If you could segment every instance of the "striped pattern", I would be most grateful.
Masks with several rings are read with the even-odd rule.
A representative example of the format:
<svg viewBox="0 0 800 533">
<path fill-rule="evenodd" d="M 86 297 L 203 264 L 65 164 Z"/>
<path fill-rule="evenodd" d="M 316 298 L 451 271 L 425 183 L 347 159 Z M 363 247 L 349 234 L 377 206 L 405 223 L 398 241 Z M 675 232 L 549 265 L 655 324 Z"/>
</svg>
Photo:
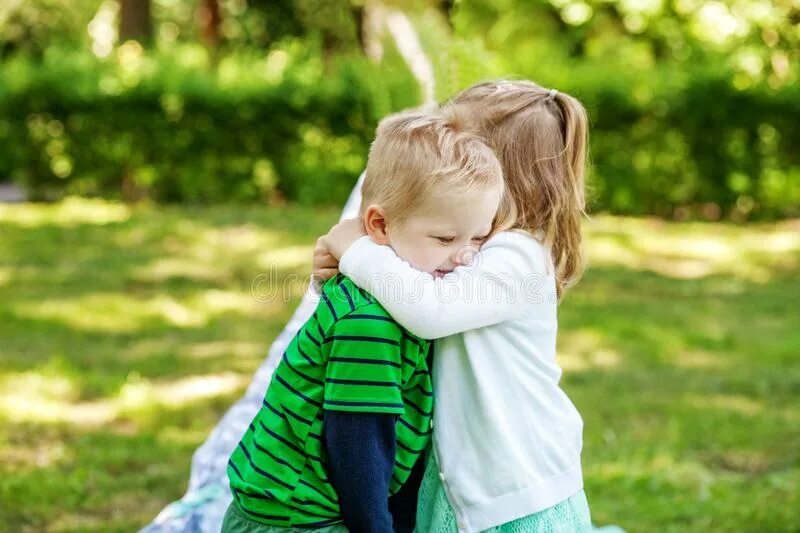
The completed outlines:
<svg viewBox="0 0 800 533">
<path fill-rule="evenodd" d="M 433 396 L 427 360 L 430 343 L 412 335 L 399 326 L 373 298 L 341 274 L 323 285 L 320 301 L 313 315 L 292 340 L 274 374 L 260 409 L 228 462 L 228 475 L 237 507 L 253 520 L 270 525 L 292 527 L 322 527 L 342 521 L 338 501 L 327 474 L 327 457 L 323 441 L 323 411 L 330 410 L 397 414 L 396 430 L 397 440 L 395 464 L 390 491 L 395 493 L 406 480 L 414 464 L 430 439 Z"/>
</svg>

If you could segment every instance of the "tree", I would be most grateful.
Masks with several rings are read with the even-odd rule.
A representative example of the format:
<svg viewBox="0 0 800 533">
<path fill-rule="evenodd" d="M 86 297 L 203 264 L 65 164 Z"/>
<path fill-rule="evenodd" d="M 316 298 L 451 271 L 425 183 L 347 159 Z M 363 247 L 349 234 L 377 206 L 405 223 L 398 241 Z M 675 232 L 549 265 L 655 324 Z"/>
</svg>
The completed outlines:
<svg viewBox="0 0 800 533">
<path fill-rule="evenodd" d="M 217 49 L 221 41 L 220 27 L 222 22 L 222 19 L 218 0 L 201 0 L 198 12 L 198 20 L 201 37 L 204 43 L 209 49 L 213 50 Z"/>
<path fill-rule="evenodd" d="M 150 0 L 120 0 L 120 22 L 119 33 L 120 41 L 125 41 L 131 39 L 142 41 L 151 40 L 152 34 L 151 5 Z"/>
</svg>

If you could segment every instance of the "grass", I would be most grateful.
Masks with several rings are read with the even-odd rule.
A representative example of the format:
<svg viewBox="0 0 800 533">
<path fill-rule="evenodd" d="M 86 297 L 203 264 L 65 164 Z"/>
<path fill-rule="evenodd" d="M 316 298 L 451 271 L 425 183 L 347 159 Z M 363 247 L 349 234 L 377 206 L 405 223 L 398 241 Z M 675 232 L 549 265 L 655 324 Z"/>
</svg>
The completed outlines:
<svg viewBox="0 0 800 533">
<path fill-rule="evenodd" d="M 11 531 L 133 530 L 145 524 L 168 502 L 180 496 L 186 487 L 190 456 L 230 404 L 236 400 L 301 298 L 314 240 L 336 219 L 339 210 L 287 207 L 132 207 L 108 202 L 71 199 L 56 205 L 0 205 L 0 522 Z M 615 523 L 631 531 L 796 531 L 800 522 L 800 275 L 800 224 L 796 220 L 773 225 L 673 224 L 652 220 L 600 217 L 586 223 L 591 269 L 560 306 L 560 361 L 565 370 L 564 387 L 585 417 L 584 463 L 587 491 L 596 523 Z M 255 279 L 260 290 L 270 290 L 277 298 L 258 298 L 251 291 Z"/>
</svg>

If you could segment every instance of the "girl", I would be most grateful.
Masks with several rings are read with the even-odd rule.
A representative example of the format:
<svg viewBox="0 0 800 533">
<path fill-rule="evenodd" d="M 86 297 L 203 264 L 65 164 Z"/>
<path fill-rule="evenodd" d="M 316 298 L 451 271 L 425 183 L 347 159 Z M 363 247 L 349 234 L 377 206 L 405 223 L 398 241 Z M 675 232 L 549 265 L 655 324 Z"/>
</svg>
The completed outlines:
<svg viewBox="0 0 800 533">
<path fill-rule="evenodd" d="M 580 219 L 584 209 L 584 176 L 588 138 L 587 114 L 576 98 L 526 81 L 483 82 L 464 91 L 443 107 L 442 112 L 463 122 L 486 140 L 499 157 L 511 196 L 505 213 L 516 213 L 511 229 L 499 227 L 485 243 L 472 264 L 433 276 L 415 270 L 390 250 L 364 237 L 361 222 L 345 221 L 320 240 L 315 256 L 315 274 L 324 277 L 337 269 L 326 257 L 328 253 L 339 260 L 338 269 L 375 296 L 397 322 L 419 337 L 436 339 L 433 373 L 436 402 L 433 443 L 420 491 L 417 530 L 427 533 L 492 531 L 509 532 L 591 531 L 590 516 L 581 474 L 582 418 L 558 384 L 562 372 L 555 360 L 557 302 L 582 273 Z M 426 237 L 447 248 L 459 238 L 443 229 Z M 369 282 L 392 280 L 388 291 Z"/>
</svg>

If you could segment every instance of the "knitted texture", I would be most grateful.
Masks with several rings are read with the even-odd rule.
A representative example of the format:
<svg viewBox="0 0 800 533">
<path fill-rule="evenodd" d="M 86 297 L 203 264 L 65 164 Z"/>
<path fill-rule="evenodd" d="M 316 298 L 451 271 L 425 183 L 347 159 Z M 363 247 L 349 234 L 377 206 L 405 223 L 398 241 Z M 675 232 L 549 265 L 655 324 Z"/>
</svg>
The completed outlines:
<svg viewBox="0 0 800 533">
<path fill-rule="evenodd" d="M 550 508 L 486 530 L 491 533 L 591 533 L 592 527 L 588 503 L 584 491 L 580 492 Z M 432 453 L 428 458 L 424 477 L 420 486 L 416 529 L 416 533 L 458 533 L 457 521 L 452 507 L 447 499 L 444 487 L 438 475 L 439 469 Z"/>
</svg>

